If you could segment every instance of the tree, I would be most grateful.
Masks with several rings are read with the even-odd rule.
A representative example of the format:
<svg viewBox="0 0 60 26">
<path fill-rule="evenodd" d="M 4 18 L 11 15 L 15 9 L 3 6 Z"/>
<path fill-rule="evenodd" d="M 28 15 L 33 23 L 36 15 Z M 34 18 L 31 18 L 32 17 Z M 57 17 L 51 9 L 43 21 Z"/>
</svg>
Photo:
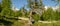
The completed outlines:
<svg viewBox="0 0 60 26">
<path fill-rule="evenodd" d="M 29 13 L 29 20 L 30 18 L 29 23 L 33 23 L 31 22 L 34 18 L 34 20 L 39 20 L 40 18 L 39 19 L 38 15 L 41 16 L 39 14 L 41 13 L 42 15 L 42 11 L 40 12 L 40 8 L 42 10 L 43 6 L 42 1 L 42 0 L 37 1 L 39 0 L 28 0 L 28 6 L 30 9 L 30 13 L 29 11 L 30 15 Z M 33 13 L 32 15 L 33 12 L 38 13 L 35 11 L 38 11 L 39 10 L 38 14 L 39 13 L 37 16 L 37 14 L 32 17 Z M 34 17 L 35 16 L 37 17 Z"/>
<path fill-rule="evenodd" d="M 36 21 L 40 20 L 40 18 L 39 14 L 35 14 L 31 16 L 34 17 L 32 18 Z"/>
<path fill-rule="evenodd" d="M 7 9 L 11 8 L 11 0 L 2 0 L 2 6 L 3 8 L 7 8 Z"/>
<path fill-rule="evenodd" d="M 22 16 L 25 16 L 25 14 L 27 10 L 23 7 L 21 9 Z"/>
<path fill-rule="evenodd" d="M 29 11 L 26 11 L 25 16 L 28 17 L 29 15 Z"/>
<path fill-rule="evenodd" d="M 32 3 L 33 5 L 32 0 L 27 0 L 28 4 L 27 5 L 28 8 L 31 8 Z"/>
<path fill-rule="evenodd" d="M 42 16 L 44 21 L 45 20 L 49 20 L 50 21 L 55 20 L 59 20 L 60 18 L 59 12 L 57 11 L 53 11 L 52 8 L 48 8 L 46 12 L 45 10 Z"/>
<path fill-rule="evenodd" d="M 23 17 L 21 16 L 25 17 L 25 14 L 27 10 L 23 7 L 18 11 L 16 12 L 16 16 L 20 16 Z"/>
<path fill-rule="evenodd" d="M 6 15 L 3 13 L 10 14 L 11 6 L 11 1 L 9 0 L 2 0 L 2 9 L 3 9 L 1 13 L 3 14 L 1 15 Z"/>
<path fill-rule="evenodd" d="M 11 10 L 11 1 L 10 0 L 2 0 L 2 2 L 1 2 L 1 7 L 2 7 L 1 16 L 2 19 L 0 19 L 0 20 L 3 20 L 1 21 L 3 24 L 10 24 L 10 22 L 13 20 L 7 19 L 11 17 L 11 12 L 13 11 Z M 2 21 L 3 21 L 3 22 Z M 8 26 L 8 25 L 7 25 Z M 9 25 L 10 26 L 10 25 Z"/>
<path fill-rule="evenodd" d="M 0 2 L 0 14 L 2 10 L 1 4 Z"/>
<path fill-rule="evenodd" d="M 60 8 L 57 9 L 59 10 L 57 12 L 56 10 L 56 17 L 57 17 L 56 20 L 59 20 L 60 18 L 60 14 L 59 16 L 60 13 L 59 11 Z M 60 0 L 51 0 L 58 3 L 55 5 L 59 5 L 57 6 L 59 7 L 60 6 Z M 57 16 L 57 15 L 58 15 L 58 16 Z"/>
</svg>

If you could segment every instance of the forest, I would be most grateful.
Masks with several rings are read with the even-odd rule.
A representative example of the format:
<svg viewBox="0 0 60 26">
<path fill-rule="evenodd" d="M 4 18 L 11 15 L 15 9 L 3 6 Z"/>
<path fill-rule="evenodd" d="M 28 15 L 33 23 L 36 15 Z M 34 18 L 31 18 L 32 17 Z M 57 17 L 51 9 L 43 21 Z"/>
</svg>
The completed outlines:
<svg viewBox="0 0 60 26">
<path fill-rule="evenodd" d="M 12 10 L 12 4 L 11 0 L 2 0 L 2 2 L 0 2 L 0 26 L 60 26 L 60 0 L 50 0 L 57 3 L 55 7 L 57 6 L 59 7 L 55 10 L 54 11 L 52 7 L 48 7 L 46 11 L 45 8 L 46 10 L 44 3 L 43 5 L 42 0 L 27 0 L 28 4 L 27 3 L 26 7 L 30 9 L 29 10 L 25 9 L 25 6 L 21 7 L 19 10 L 20 11 Z M 23 19 L 24 18 L 26 19 Z M 28 19 L 28 20 L 27 21 L 27 19 Z M 47 23 L 44 23 L 45 22 Z"/>
</svg>

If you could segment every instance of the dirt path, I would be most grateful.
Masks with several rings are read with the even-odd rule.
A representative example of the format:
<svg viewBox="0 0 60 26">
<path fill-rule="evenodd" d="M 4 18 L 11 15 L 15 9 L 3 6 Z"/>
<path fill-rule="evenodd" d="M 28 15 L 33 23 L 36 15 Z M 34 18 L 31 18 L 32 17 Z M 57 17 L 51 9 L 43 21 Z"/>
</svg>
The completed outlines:
<svg viewBox="0 0 60 26">
<path fill-rule="evenodd" d="M 46 23 L 55 23 L 59 21 L 39 21 L 37 22 Z"/>
<path fill-rule="evenodd" d="M 29 20 L 29 18 L 22 17 L 18 17 L 18 19 L 25 20 Z"/>
<path fill-rule="evenodd" d="M 46 23 L 55 23 L 59 21 L 39 21 L 37 22 Z M 29 18 L 19 17 L 19 19 L 25 20 L 29 21 Z"/>
</svg>

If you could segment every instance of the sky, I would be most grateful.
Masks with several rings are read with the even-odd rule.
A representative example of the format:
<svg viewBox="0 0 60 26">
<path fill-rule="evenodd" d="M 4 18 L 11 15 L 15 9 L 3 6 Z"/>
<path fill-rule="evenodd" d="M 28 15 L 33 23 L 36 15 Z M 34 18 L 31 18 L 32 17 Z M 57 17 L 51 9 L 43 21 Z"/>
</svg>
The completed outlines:
<svg viewBox="0 0 60 26">
<path fill-rule="evenodd" d="M 24 6 L 27 5 L 27 0 L 12 0 L 12 5 L 19 9 Z M 56 2 L 54 2 L 50 0 L 43 0 L 43 4 L 46 6 L 55 6 Z M 1 3 L 1 0 L 0 1 Z"/>
<path fill-rule="evenodd" d="M 25 5 L 27 5 L 27 0 L 12 0 L 12 3 L 15 7 L 20 8 L 24 6 Z M 50 0 L 43 0 L 43 4 L 46 6 L 55 6 L 56 3 Z"/>
<path fill-rule="evenodd" d="M 20 8 L 26 5 L 27 4 L 27 0 L 12 0 L 12 5 L 18 8 Z"/>
</svg>

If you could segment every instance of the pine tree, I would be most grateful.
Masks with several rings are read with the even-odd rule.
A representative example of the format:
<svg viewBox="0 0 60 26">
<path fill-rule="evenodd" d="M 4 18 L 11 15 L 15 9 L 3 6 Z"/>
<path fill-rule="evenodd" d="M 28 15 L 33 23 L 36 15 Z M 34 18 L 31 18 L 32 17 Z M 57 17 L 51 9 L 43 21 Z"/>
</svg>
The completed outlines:
<svg viewBox="0 0 60 26">
<path fill-rule="evenodd" d="M 4 24 L 6 24 L 6 26 L 8 26 L 8 25 L 10 26 L 11 24 L 8 23 L 13 23 L 11 22 L 12 20 L 11 21 L 8 19 L 9 18 L 11 17 L 11 1 L 10 0 L 2 0 L 2 2 L 1 2 L 1 7 L 2 7 L 1 16 L 2 19 L 0 19 L 1 22 Z M 3 20 L 1 21 L 1 20 Z M 3 21 L 3 22 L 2 21 Z M 8 25 L 7 25 L 8 24 Z"/>
<path fill-rule="evenodd" d="M 11 6 L 11 1 L 9 0 L 2 0 L 2 10 L 1 14 L 4 15 L 9 15 L 10 14 Z"/>
<path fill-rule="evenodd" d="M 1 2 L 0 5 L 0 14 L 2 10 Z"/>
</svg>

